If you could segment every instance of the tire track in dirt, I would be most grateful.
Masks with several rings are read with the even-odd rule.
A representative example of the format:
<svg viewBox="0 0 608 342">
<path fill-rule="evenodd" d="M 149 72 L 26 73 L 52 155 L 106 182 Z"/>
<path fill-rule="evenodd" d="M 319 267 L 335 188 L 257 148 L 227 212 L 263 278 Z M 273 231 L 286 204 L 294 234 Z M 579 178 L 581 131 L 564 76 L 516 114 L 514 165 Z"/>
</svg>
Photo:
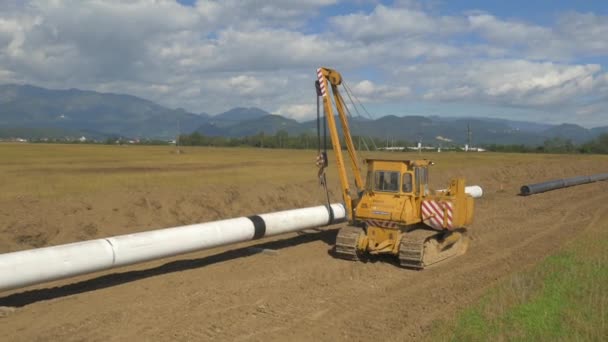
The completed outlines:
<svg viewBox="0 0 608 342">
<path fill-rule="evenodd" d="M 552 224 L 553 216 L 526 222 L 521 229 L 525 231 L 529 223 L 534 223 L 543 228 L 517 242 L 517 238 L 511 238 L 508 245 L 504 244 L 493 253 L 489 250 L 492 246 L 487 244 L 463 257 L 463 260 L 453 259 L 450 263 L 460 263 L 456 268 L 452 268 L 447 275 L 448 279 L 429 280 L 443 292 L 434 301 L 420 303 L 422 315 L 418 316 L 414 332 L 409 325 L 401 330 L 402 336 L 417 337 L 426 330 L 431 322 L 442 316 L 446 316 L 445 305 L 436 305 L 438 298 L 440 303 L 447 303 L 446 297 L 450 298 L 446 291 L 451 292 L 451 304 L 459 303 L 464 304 L 481 295 L 490 284 L 498 278 L 504 277 L 517 269 L 524 268 L 535 263 L 541 258 L 553 252 L 576 235 L 597 223 L 602 216 L 607 214 L 601 206 L 593 205 L 608 200 L 607 194 L 600 192 L 591 197 L 586 194 L 585 199 L 568 208 L 562 218 L 557 222 Z M 450 288 L 440 287 L 441 283 L 450 283 Z M 518 237 L 516 232 L 511 230 L 508 235 Z M 468 298 L 458 298 L 465 293 Z M 564 201 L 564 205 L 569 205 L 569 201 Z M 587 213 L 591 207 L 592 214 Z M 419 296 L 412 294 L 413 299 Z M 481 286 L 471 286 L 472 283 Z M 444 265 L 448 268 L 452 265 Z"/>
<path fill-rule="evenodd" d="M 576 196 L 575 206 L 570 206 L 571 201 L 564 201 L 560 204 L 541 198 L 537 199 L 550 213 L 520 223 L 516 230 L 502 230 L 502 236 L 495 237 L 494 241 L 512 236 L 498 248 L 495 244 L 481 245 L 485 248 L 475 248 L 461 259 L 455 259 L 431 269 L 421 272 L 407 273 L 383 285 L 382 293 L 378 294 L 376 289 L 356 289 L 356 295 L 349 291 L 331 296 L 323 316 L 330 316 L 329 323 L 340 335 L 330 334 L 333 338 L 355 338 L 365 336 L 380 336 L 387 331 L 400 331 L 396 338 L 414 338 L 423 334 L 431 322 L 455 310 L 454 305 L 463 305 L 481 295 L 485 289 L 498 279 L 513 271 L 529 265 L 558 248 L 572 237 L 596 223 L 604 212 L 602 207 L 594 205 L 608 199 L 604 191 L 595 191 L 591 196 L 583 191 L 578 191 L 585 194 Z M 266 331 L 271 333 L 258 332 L 255 336 L 264 339 L 272 336 L 277 332 L 290 332 L 297 336 L 306 336 L 300 327 L 306 321 L 306 317 L 315 316 L 314 312 L 283 326 L 277 326 L 279 322 L 275 322 L 274 329 Z M 382 324 L 368 323 L 372 317 L 377 320 L 378 313 L 384 311 L 406 319 L 388 319 Z M 518 235 L 528 233 L 530 224 L 537 228 L 523 239 Z M 563 211 L 561 218 L 554 223 L 554 213 Z M 341 282 L 336 282 L 335 287 L 343 287 Z M 300 315 L 293 314 L 287 321 Z M 353 305 L 353 296 L 359 300 Z M 404 282 L 414 284 L 403 287 Z M 397 300 L 406 304 L 396 304 Z M 452 309 L 444 310 L 449 305 Z M 482 238 L 478 243 L 487 239 Z"/>
<path fill-rule="evenodd" d="M 598 221 L 602 208 L 596 207 L 592 215 L 586 210 L 594 204 L 607 199 L 603 191 L 595 191 L 591 196 L 583 190 L 573 200 L 577 205 L 571 206 L 565 201 L 561 205 L 548 197 L 534 199 L 539 203 L 531 206 L 530 211 L 549 210 L 543 215 L 519 222 L 516 230 L 496 229 L 481 230 L 479 238 L 467 255 L 421 272 L 393 269 L 391 265 L 376 263 L 369 265 L 338 261 L 338 269 L 333 268 L 332 289 L 324 292 L 310 291 L 299 297 L 323 298 L 315 303 L 296 302 L 300 305 L 294 306 L 289 298 L 272 303 L 271 308 L 258 315 L 263 318 L 255 331 L 248 331 L 232 324 L 243 321 L 243 317 L 252 315 L 252 308 L 230 310 L 230 315 L 223 311 L 222 317 L 230 317 L 226 323 L 234 328 L 229 331 L 217 331 L 214 327 L 208 337 L 230 339 L 268 339 L 274 336 L 315 337 L 321 329 L 325 330 L 324 337 L 341 339 L 380 336 L 388 331 L 399 332 L 394 338 L 414 338 L 421 335 L 432 321 L 451 312 L 482 294 L 493 282 L 514 270 L 536 262 L 538 258 L 550 253 L 576 234 Z M 369 266 L 376 268 L 374 277 L 366 278 Z M 391 278 L 383 278 L 382 272 L 399 272 Z M 557 222 L 553 222 L 555 213 L 564 212 Z M 523 232 L 530 234 L 524 239 L 519 238 Z M 531 250 L 531 246 L 538 247 L 531 253 L 521 253 Z M 285 290 L 290 290 L 291 286 L 279 286 Z M 507 201 L 516 201 L 520 198 L 508 198 Z M 496 243 L 505 239 L 499 248 Z M 513 216 L 513 212 L 506 212 L 507 216 Z M 356 282 L 348 284 L 353 277 Z M 376 323 L 384 318 L 383 324 Z M 480 221 L 493 221 L 492 218 Z"/>
</svg>

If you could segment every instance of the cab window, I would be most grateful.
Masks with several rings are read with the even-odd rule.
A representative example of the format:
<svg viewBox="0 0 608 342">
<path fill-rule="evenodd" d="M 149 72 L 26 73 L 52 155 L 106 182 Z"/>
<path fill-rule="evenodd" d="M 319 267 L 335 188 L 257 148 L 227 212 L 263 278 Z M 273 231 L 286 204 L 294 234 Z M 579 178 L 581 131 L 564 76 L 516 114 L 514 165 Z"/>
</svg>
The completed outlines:
<svg viewBox="0 0 608 342">
<path fill-rule="evenodd" d="M 417 167 L 414 169 L 415 173 L 416 187 L 416 191 L 417 193 L 421 193 L 421 186 L 423 186 L 425 190 L 426 193 L 428 189 L 428 177 L 427 168 L 423 167 Z"/>
<path fill-rule="evenodd" d="M 425 167 L 421 168 L 420 169 L 420 178 L 421 184 L 422 184 L 426 187 L 428 187 L 428 174 L 427 170 L 429 170 Z"/>
<path fill-rule="evenodd" d="M 404 192 L 408 192 L 408 193 L 413 191 L 412 178 L 412 174 L 408 173 L 406 173 L 403 175 L 402 190 Z"/>
<path fill-rule="evenodd" d="M 376 171 L 375 173 L 374 190 L 378 191 L 393 192 L 399 192 L 399 172 L 385 171 Z"/>
</svg>

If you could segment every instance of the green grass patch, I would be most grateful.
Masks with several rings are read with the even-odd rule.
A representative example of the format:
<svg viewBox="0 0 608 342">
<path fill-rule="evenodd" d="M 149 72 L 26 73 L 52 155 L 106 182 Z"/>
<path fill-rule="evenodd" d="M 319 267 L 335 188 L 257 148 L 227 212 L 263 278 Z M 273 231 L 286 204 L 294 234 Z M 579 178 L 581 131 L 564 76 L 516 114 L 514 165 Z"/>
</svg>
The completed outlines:
<svg viewBox="0 0 608 342">
<path fill-rule="evenodd" d="M 608 337 L 608 234 L 605 230 L 592 236 L 582 237 L 566 249 L 545 259 L 531 270 L 513 275 L 488 292 L 479 302 L 459 313 L 453 321 L 435 322 L 428 339 L 445 341 L 605 341 Z"/>
</svg>

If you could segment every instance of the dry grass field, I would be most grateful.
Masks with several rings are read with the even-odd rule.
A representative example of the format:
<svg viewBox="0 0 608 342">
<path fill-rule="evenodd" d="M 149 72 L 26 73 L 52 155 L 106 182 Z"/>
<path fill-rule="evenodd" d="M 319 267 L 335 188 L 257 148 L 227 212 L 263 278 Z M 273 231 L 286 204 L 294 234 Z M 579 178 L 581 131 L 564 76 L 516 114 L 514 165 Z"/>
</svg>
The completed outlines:
<svg viewBox="0 0 608 342">
<path fill-rule="evenodd" d="M 411 159 L 425 157 L 437 162 L 431 171 L 432 185 L 443 188 L 451 177 L 464 176 L 469 184 L 482 185 L 485 197 L 476 202 L 475 223 L 470 227 L 472 242 L 466 255 L 419 272 L 399 268 L 389 262 L 355 263 L 334 259 L 327 253 L 335 239 L 336 227 L 234 245 L 8 292 L 0 294 L 0 332 L 7 341 L 63 340 L 252 340 L 404 340 L 424 338 L 439 322 L 448 322 L 485 296 L 486 292 L 521 272 L 530 272 L 541 260 L 562 250 L 580 236 L 593 237 L 608 226 L 608 182 L 590 184 L 528 197 L 516 196 L 523 183 L 608 171 L 607 156 L 498 154 L 490 153 L 376 153 L 363 156 Z M 0 144 L 0 253 L 185 224 L 322 204 L 325 196 L 316 181 L 315 151 L 221 148 L 184 148 L 184 154 L 175 154 L 172 147 Z M 332 155 L 328 175 L 333 201 L 341 201 Z M 259 253 L 259 248 L 275 249 L 277 253 Z M 458 322 L 438 324 L 457 328 Z"/>
</svg>

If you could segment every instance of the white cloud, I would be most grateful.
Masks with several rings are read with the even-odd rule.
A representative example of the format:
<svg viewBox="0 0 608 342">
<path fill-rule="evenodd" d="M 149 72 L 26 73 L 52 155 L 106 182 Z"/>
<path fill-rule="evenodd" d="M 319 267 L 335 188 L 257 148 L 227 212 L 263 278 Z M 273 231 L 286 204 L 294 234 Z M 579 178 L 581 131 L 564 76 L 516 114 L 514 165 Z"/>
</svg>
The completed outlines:
<svg viewBox="0 0 608 342">
<path fill-rule="evenodd" d="M 582 53 L 588 55 L 606 56 L 608 53 L 608 16 L 602 16 L 591 13 L 580 13 L 570 12 L 560 16 L 557 26 L 559 31 L 571 45 L 573 56 Z"/>
<path fill-rule="evenodd" d="M 314 118 L 316 115 L 316 105 L 310 104 L 291 104 L 289 105 L 284 105 L 279 107 L 274 113 L 289 117 L 298 120 L 308 120 Z"/>
<path fill-rule="evenodd" d="M 425 77 L 422 81 L 426 89 L 423 96 L 428 100 L 462 100 L 490 102 L 515 106 L 549 107 L 556 106 L 566 103 L 576 103 L 579 97 L 591 93 L 605 76 L 598 64 L 578 65 L 559 64 L 548 62 L 534 62 L 523 60 L 495 60 L 491 61 L 476 61 L 456 66 L 444 64 L 421 66 L 413 68 L 405 68 L 399 72 L 400 77 L 407 77 L 418 79 Z"/>
<path fill-rule="evenodd" d="M 319 10 L 323 7 L 335 4 L 339 0 L 304 0 L 294 1 L 272 0 L 263 1 L 251 0 L 222 0 L 218 1 L 198 0 L 195 6 L 199 14 L 203 17 L 205 21 L 217 27 L 227 28 L 225 27 L 252 29 L 262 27 L 283 27 L 296 28 L 302 26 L 308 18 L 317 15 Z"/>
<path fill-rule="evenodd" d="M 359 100 L 367 102 L 378 102 L 390 100 L 405 100 L 411 93 L 410 87 L 398 86 L 378 85 L 368 80 L 364 80 L 355 84 L 352 88 L 352 90 Z"/>
<path fill-rule="evenodd" d="M 418 101 L 466 101 L 551 110 L 586 113 L 586 118 L 601 115 L 599 102 L 608 92 L 608 77 L 602 65 L 582 62 L 582 57 L 606 57 L 608 51 L 608 17 L 590 13 L 561 13 L 552 25 L 541 25 L 514 19 L 505 19 L 494 13 L 477 13 L 438 15 L 440 11 L 428 10 L 429 2 L 397 1 L 394 6 L 376 5 L 370 12 L 354 11 L 327 18 L 322 11 L 339 0 L 267 1 L 245 0 L 197 1 L 194 7 L 183 6 L 172 0 L 92 0 L 84 2 L 73 0 L 33 0 L 24 2 L 14 1 L 0 7 L 0 83 L 17 82 L 56 88 L 78 88 L 127 93 L 157 101 L 164 105 L 214 113 L 236 106 L 257 106 L 298 119 L 314 118 L 314 71 L 319 65 L 339 69 L 359 100 L 376 103 Z"/>
<path fill-rule="evenodd" d="M 526 24 L 522 22 L 501 20 L 492 15 L 486 14 L 470 15 L 468 18 L 471 29 L 477 31 L 483 36 L 495 43 L 508 44 L 536 44 L 548 40 L 552 37 L 553 33 L 551 29 L 539 26 Z"/>
<path fill-rule="evenodd" d="M 463 18 L 453 17 L 433 17 L 420 10 L 408 8 L 390 8 L 383 5 L 379 5 L 369 14 L 357 13 L 334 17 L 331 21 L 335 28 L 343 35 L 367 42 L 388 39 L 392 40 L 396 37 L 404 38 L 435 34 L 441 35 L 446 34 L 452 34 L 466 30 L 466 23 Z"/>
<path fill-rule="evenodd" d="M 471 30 L 483 37 L 492 45 L 510 48 L 512 56 L 523 56 L 535 59 L 566 60 L 584 56 L 600 56 L 608 54 L 608 16 L 600 16 L 590 13 L 586 14 L 571 12 L 560 15 L 555 25 L 551 27 L 528 23 L 521 21 L 501 19 L 486 13 L 469 14 L 468 19 Z"/>
</svg>

